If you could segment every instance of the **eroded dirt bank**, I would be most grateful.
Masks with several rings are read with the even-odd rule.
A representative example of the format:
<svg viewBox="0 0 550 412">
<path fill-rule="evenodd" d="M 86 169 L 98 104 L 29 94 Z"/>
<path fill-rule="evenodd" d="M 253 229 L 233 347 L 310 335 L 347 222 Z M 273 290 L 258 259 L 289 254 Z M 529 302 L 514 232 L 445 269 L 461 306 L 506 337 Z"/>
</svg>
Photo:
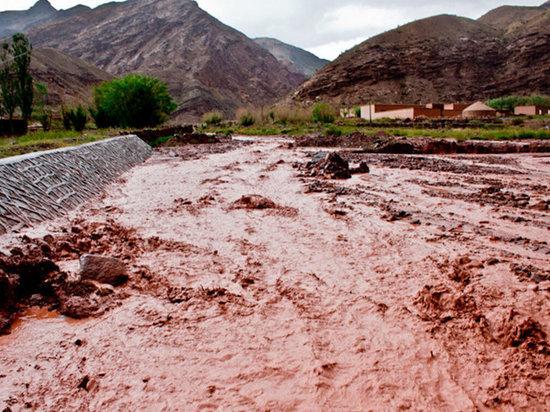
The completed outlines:
<svg viewBox="0 0 550 412">
<path fill-rule="evenodd" d="M 70 274 L 79 255 L 94 252 L 122 258 L 129 266 L 130 281 L 120 289 L 117 304 L 95 318 L 73 321 L 35 308 L 16 322 L 10 335 L 0 337 L 0 409 L 17 410 L 312 410 L 545 410 L 550 402 L 548 334 L 550 330 L 550 217 L 549 213 L 550 157 L 540 154 L 465 156 L 427 156 L 342 154 L 354 163 L 366 159 L 371 171 L 344 181 L 305 177 L 294 166 L 308 162 L 316 151 L 290 148 L 278 141 L 268 139 L 240 147 L 218 146 L 161 149 L 144 165 L 129 172 L 102 197 L 64 219 L 24 232 L 34 240 L 50 234 L 67 252 L 56 254 L 56 264 Z M 17 242 L 24 233 L 0 238 L 4 248 Z"/>
</svg>

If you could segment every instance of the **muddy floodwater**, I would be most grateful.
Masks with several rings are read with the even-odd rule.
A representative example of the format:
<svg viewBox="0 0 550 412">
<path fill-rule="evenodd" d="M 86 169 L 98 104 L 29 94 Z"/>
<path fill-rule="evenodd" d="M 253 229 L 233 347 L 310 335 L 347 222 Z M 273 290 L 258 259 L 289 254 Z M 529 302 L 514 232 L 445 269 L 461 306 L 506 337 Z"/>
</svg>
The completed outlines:
<svg viewBox="0 0 550 412">
<path fill-rule="evenodd" d="M 305 177 L 299 168 L 321 149 L 292 148 L 282 139 L 257 139 L 252 143 L 163 148 L 108 188 L 105 194 L 63 218 L 1 237 L 0 246 L 6 250 L 23 236 L 64 238 L 74 249 L 57 262 L 63 270 L 76 272 L 75 258 L 93 248 L 127 262 L 131 281 L 119 289 L 117 303 L 96 316 L 75 321 L 43 308 L 28 308 L 20 314 L 8 335 L 0 336 L 0 411 L 186 411 L 193 410 L 294 411 L 338 410 L 485 411 L 547 411 L 550 404 L 550 211 L 550 155 L 540 154 L 481 155 L 377 155 L 346 152 L 341 155 L 354 164 L 365 159 L 371 171 L 342 181 Z"/>
</svg>

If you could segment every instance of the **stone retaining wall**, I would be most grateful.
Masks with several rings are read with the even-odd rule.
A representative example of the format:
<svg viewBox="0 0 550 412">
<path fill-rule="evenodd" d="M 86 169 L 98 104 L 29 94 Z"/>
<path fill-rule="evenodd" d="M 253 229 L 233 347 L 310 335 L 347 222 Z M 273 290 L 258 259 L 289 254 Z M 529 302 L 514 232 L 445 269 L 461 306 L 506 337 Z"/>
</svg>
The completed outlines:
<svg viewBox="0 0 550 412">
<path fill-rule="evenodd" d="M 114 181 L 124 172 L 146 160 L 152 154 L 152 149 L 136 136 L 123 136 L 81 146 L 29 154 L 0 160 L 0 234 L 5 233 L 10 229 L 29 226 L 61 215 L 99 194 L 105 186 Z"/>
</svg>

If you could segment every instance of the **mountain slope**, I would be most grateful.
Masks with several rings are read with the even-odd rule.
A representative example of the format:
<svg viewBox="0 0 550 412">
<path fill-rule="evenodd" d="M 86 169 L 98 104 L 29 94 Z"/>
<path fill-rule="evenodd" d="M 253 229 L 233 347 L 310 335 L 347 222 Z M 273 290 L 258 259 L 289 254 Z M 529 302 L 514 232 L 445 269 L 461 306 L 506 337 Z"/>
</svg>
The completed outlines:
<svg viewBox="0 0 550 412">
<path fill-rule="evenodd" d="M 550 2 L 547 2 L 539 7 L 509 6 L 505 6 L 492 10 L 477 20 L 483 23 L 498 29 L 503 30 L 506 37 L 516 38 L 534 31 L 539 31 L 548 32 L 550 29 L 548 22 L 550 15 Z"/>
<path fill-rule="evenodd" d="M 413 22 L 370 39 L 343 54 L 298 88 L 292 97 L 300 101 L 311 101 L 322 100 L 351 105 L 360 104 L 370 100 L 387 103 L 468 102 L 513 93 L 550 93 L 550 36 L 548 32 L 550 25 L 547 18 L 548 9 L 535 8 L 534 14 L 531 10 L 511 11 L 490 13 L 478 21 L 449 15 L 441 15 Z M 510 28 L 518 15 L 530 17 L 519 28 Z M 491 25 L 482 21 L 491 21 Z"/>
<path fill-rule="evenodd" d="M 48 0 L 40 0 L 27 11 L 12 11 L 0 12 L 0 39 L 17 32 L 24 32 L 36 26 L 57 20 L 68 18 L 90 9 L 85 6 L 76 6 L 67 10 L 58 11 L 50 4 Z"/>
<path fill-rule="evenodd" d="M 175 116 L 180 120 L 195 120 L 206 111 L 217 109 L 231 116 L 238 107 L 250 105 L 258 106 L 271 103 L 290 91 L 305 78 L 292 72 L 281 64 L 268 52 L 241 33 L 223 24 L 199 8 L 196 2 L 188 0 L 131 0 L 123 3 L 109 3 L 70 19 L 70 24 L 62 22 L 39 28 L 29 33 L 34 44 L 40 47 L 53 47 L 81 58 L 113 74 L 141 73 L 155 76 L 167 82 L 169 91 L 180 106 Z"/>
<path fill-rule="evenodd" d="M 69 105 L 74 105 L 80 103 L 91 103 L 93 92 L 93 86 L 97 85 L 104 81 L 109 81 L 113 79 L 112 75 L 80 59 L 53 49 L 43 48 L 33 50 L 31 62 L 31 72 L 35 81 L 43 82 L 48 86 L 49 96 L 49 103 L 54 106 L 60 105 L 63 102 Z"/>
<path fill-rule="evenodd" d="M 290 70 L 294 70 L 309 78 L 317 71 L 326 65 L 330 61 L 319 58 L 313 54 L 302 49 L 282 42 L 276 39 L 270 38 L 257 38 L 253 40 L 262 47 L 267 50 L 280 62 L 287 66 Z"/>
</svg>

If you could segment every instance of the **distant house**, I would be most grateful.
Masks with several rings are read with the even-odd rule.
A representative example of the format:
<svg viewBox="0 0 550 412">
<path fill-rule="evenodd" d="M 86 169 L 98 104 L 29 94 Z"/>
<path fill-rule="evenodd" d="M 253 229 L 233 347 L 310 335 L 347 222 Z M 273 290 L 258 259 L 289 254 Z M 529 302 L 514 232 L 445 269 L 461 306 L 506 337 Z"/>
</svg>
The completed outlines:
<svg viewBox="0 0 550 412">
<path fill-rule="evenodd" d="M 465 109 L 462 113 L 462 117 L 466 119 L 478 119 L 493 118 L 497 116 L 497 111 L 480 101 L 478 101 Z"/>
<path fill-rule="evenodd" d="M 550 114 L 550 108 L 546 107 L 538 106 L 517 106 L 514 111 L 515 116 L 516 115 L 546 115 Z"/>
<path fill-rule="evenodd" d="M 379 104 L 374 104 L 361 106 L 361 118 L 368 120 L 393 119 L 403 119 L 432 118 L 458 118 L 462 117 L 463 110 L 468 106 L 461 104 L 442 104 L 431 103 L 424 105 L 401 105 L 393 104 L 389 105 Z"/>
</svg>

